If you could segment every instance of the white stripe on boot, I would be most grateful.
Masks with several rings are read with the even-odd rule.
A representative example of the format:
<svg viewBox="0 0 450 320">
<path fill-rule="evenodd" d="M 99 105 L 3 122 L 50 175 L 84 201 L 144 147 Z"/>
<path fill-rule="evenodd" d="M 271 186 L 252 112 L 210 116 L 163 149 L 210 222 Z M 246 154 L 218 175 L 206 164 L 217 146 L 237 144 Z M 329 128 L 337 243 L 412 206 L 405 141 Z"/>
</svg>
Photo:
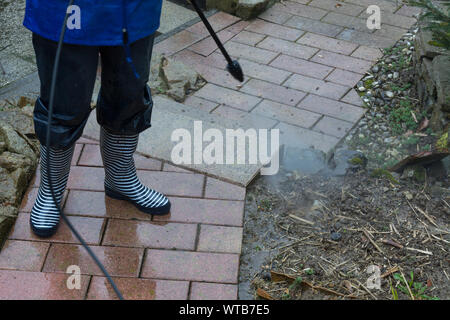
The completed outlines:
<svg viewBox="0 0 450 320">
<path fill-rule="evenodd" d="M 50 148 L 50 153 L 46 147 L 41 145 L 40 165 L 41 179 L 37 197 L 31 212 L 30 223 L 32 230 L 35 234 L 41 237 L 50 237 L 55 233 L 59 224 L 59 212 L 58 208 L 60 204 L 67 182 L 70 170 L 70 166 L 74 151 L 74 145 L 65 150 L 61 150 Z M 55 203 L 51 193 L 49 178 L 47 171 L 47 166 L 48 162 L 50 166 L 50 177 L 57 204 Z"/>
<path fill-rule="evenodd" d="M 105 193 L 109 196 L 116 199 L 126 200 L 132 203 L 143 212 L 155 215 L 161 215 L 169 213 L 170 209 L 170 201 L 162 194 L 143 185 L 138 179 L 133 156 L 137 147 L 139 135 L 119 135 L 111 134 L 101 127 L 100 138 L 100 143 L 101 153 L 105 170 Z"/>
</svg>

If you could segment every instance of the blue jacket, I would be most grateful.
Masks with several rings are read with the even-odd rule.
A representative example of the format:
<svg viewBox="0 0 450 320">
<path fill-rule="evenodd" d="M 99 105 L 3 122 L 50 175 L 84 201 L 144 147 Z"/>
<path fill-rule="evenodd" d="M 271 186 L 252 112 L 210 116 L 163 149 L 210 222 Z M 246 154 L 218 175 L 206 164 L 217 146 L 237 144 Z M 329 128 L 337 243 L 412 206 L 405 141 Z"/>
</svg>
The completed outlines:
<svg viewBox="0 0 450 320">
<path fill-rule="evenodd" d="M 66 28 L 64 43 L 84 45 L 109 46 L 124 45 L 122 31 L 125 27 L 128 32 L 128 44 L 154 33 L 159 28 L 162 4 L 162 0 L 75 0 L 74 5 L 76 10 L 72 10 L 69 18 L 72 28 Z M 51 40 L 58 41 L 69 0 L 27 0 L 24 22 L 25 27 L 43 37 Z"/>
</svg>

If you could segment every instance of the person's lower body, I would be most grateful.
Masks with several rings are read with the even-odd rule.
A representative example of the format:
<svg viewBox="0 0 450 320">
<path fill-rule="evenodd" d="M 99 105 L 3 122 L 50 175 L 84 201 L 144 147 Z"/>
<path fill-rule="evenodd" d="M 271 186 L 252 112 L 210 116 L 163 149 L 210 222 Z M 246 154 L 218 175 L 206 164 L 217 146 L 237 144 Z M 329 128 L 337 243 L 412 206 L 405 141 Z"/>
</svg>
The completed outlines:
<svg viewBox="0 0 450 320">
<path fill-rule="evenodd" d="M 91 100 L 96 77 L 99 54 L 102 60 L 101 87 L 96 106 L 97 120 L 101 127 L 102 136 L 101 149 L 105 170 L 105 190 L 108 196 L 129 201 L 144 212 L 152 214 L 167 214 L 170 210 L 170 203 L 165 196 L 142 185 L 137 178 L 133 157 L 136 148 L 138 135 L 151 126 L 151 116 L 153 104 L 150 89 L 147 84 L 149 73 L 153 42 L 153 35 L 131 43 L 131 56 L 139 77 L 137 79 L 125 57 L 123 46 L 98 47 L 64 44 L 61 53 L 54 100 L 54 109 L 51 127 L 50 146 L 46 147 L 46 134 L 48 126 L 48 108 L 51 80 L 57 43 L 33 34 L 33 42 L 41 85 L 41 91 L 34 110 L 34 122 L 36 134 L 41 144 L 41 181 L 37 198 L 32 210 L 30 220 L 31 227 L 34 233 L 42 237 L 48 237 L 55 233 L 59 223 L 59 207 L 66 185 L 75 142 L 80 138 L 91 111 Z M 50 178 L 53 186 L 54 196 L 50 193 Z M 49 164 L 50 174 L 46 172 Z"/>
</svg>

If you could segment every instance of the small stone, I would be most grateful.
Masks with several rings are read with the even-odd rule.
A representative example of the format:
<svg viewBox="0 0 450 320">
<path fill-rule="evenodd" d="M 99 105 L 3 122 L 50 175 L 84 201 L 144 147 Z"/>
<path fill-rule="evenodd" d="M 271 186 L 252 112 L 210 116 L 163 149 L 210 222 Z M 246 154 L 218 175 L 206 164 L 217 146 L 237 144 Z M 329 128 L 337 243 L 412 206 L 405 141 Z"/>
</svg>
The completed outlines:
<svg viewBox="0 0 450 320">
<path fill-rule="evenodd" d="M 413 198 L 413 194 L 412 196 L 411 192 L 407 191 L 404 192 L 405 198 L 408 200 L 412 200 Z"/>
<path fill-rule="evenodd" d="M 331 240 L 336 241 L 340 241 L 342 239 L 342 235 L 338 232 L 332 232 L 330 236 Z"/>
<path fill-rule="evenodd" d="M 394 93 L 391 91 L 386 91 L 385 93 L 386 97 L 391 98 L 395 97 L 394 96 Z"/>
<path fill-rule="evenodd" d="M 372 72 L 377 73 L 379 72 L 379 66 L 376 65 L 372 67 Z"/>
</svg>

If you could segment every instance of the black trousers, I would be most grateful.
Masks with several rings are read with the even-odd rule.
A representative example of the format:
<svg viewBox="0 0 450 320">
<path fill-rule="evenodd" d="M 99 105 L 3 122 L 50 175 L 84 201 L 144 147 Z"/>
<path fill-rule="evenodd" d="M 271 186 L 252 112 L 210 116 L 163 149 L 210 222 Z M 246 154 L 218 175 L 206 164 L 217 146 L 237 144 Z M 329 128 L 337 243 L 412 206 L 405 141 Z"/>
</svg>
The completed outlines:
<svg viewBox="0 0 450 320">
<path fill-rule="evenodd" d="M 131 44 L 131 58 L 140 78 L 136 78 L 131 66 L 126 60 L 124 47 L 120 46 L 87 46 L 64 44 L 61 53 L 59 68 L 57 77 L 51 131 L 51 147 L 59 149 L 65 149 L 71 146 L 81 136 L 91 111 L 90 105 L 96 77 L 99 58 L 99 53 L 101 58 L 101 89 L 98 97 L 96 109 L 98 123 L 108 131 L 114 134 L 129 135 L 140 133 L 151 126 L 151 115 L 153 104 L 150 89 L 147 84 L 149 78 L 150 64 L 154 39 L 154 34 Z M 33 43 L 41 86 L 40 95 L 36 102 L 34 110 L 34 122 L 36 135 L 41 143 L 45 145 L 48 122 L 48 108 L 53 68 L 57 46 L 56 42 L 44 38 L 33 33 Z"/>
</svg>

